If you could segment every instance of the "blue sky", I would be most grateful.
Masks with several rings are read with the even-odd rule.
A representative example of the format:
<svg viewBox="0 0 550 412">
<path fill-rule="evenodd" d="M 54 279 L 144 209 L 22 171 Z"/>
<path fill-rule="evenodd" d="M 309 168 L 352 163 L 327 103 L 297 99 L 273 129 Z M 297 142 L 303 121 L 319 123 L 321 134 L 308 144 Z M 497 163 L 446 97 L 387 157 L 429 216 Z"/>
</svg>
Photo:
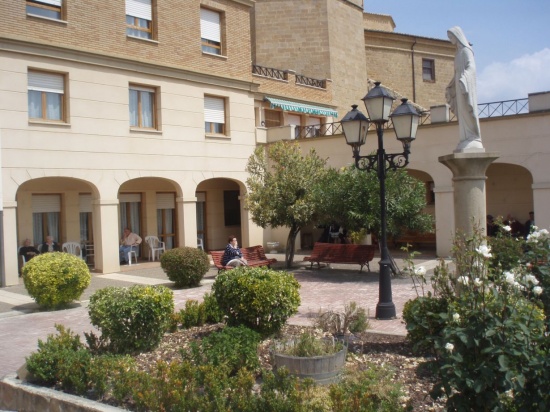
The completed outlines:
<svg viewBox="0 0 550 412">
<path fill-rule="evenodd" d="M 380 14 L 388 14 L 392 16 L 396 25 L 396 32 L 448 40 L 447 29 L 454 26 L 461 26 L 469 42 L 473 44 L 477 69 L 478 102 L 483 103 L 512 99 L 526 98 L 528 93 L 550 91 L 550 0 L 363 0 L 365 11 Z"/>
</svg>

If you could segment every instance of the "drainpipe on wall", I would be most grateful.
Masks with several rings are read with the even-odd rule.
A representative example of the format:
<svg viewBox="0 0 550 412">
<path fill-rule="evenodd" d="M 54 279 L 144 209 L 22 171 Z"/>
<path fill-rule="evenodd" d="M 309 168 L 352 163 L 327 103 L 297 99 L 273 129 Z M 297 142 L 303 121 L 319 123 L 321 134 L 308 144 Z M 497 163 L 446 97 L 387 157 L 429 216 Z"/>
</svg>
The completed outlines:
<svg viewBox="0 0 550 412">
<path fill-rule="evenodd" d="M 413 43 L 411 47 L 412 65 L 412 84 L 413 92 L 412 101 L 416 103 L 416 94 L 415 75 L 415 61 L 414 56 L 415 56 L 414 52 L 414 48 L 417 42 L 417 39 L 415 38 Z"/>
</svg>

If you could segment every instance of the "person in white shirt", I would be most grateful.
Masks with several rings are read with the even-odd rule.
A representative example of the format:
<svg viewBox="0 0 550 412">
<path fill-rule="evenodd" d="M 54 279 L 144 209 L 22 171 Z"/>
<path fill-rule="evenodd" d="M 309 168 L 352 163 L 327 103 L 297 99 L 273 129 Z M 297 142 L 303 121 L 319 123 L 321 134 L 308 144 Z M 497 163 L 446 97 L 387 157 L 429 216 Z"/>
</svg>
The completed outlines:
<svg viewBox="0 0 550 412">
<path fill-rule="evenodd" d="M 120 263 L 125 265 L 127 262 L 128 254 L 132 249 L 132 248 L 140 245 L 143 239 L 137 234 L 132 232 L 129 228 L 125 228 L 123 232 L 123 236 L 121 240 L 119 249 Z"/>
</svg>

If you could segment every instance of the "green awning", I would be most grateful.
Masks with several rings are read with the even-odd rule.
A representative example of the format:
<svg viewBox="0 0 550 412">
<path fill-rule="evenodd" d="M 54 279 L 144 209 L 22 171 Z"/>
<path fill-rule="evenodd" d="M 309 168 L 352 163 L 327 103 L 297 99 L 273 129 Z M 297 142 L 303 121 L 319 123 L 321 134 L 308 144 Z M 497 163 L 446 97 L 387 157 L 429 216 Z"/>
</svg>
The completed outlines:
<svg viewBox="0 0 550 412">
<path fill-rule="evenodd" d="M 317 106 L 299 103 L 270 97 L 265 97 L 265 100 L 270 103 L 270 108 L 280 108 L 284 110 L 302 113 L 325 116 L 337 117 L 338 115 L 337 111 L 333 110 L 333 109 Z"/>
</svg>

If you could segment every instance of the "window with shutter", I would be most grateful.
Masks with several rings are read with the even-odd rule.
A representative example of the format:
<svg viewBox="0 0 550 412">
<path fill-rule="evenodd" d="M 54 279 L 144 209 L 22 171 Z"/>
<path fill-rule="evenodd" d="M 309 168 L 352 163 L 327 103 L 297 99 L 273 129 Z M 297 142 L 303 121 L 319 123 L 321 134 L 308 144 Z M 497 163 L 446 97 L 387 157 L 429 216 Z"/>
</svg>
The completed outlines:
<svg viewBox="0 0 550 412">
<path fill-rule="evenodd" d="M 221 17 L 220 13 L 212 10 L 201 8 L 200 12 L 201 26 L 201 36 L 202 52 L 220 55 L 222 54 L 221 41 Z"/>
<path fill-rule="evenodd" d="M 435 64 L 434 60 L 428 59 L 422 59 L 422 66 L 423 80 L 426 81 L 435 81 Z"/>
<path fill-rule="evenodd" d="M 29 118 L 33 119 L 53 121 L 64 121 L 65 103 L 65 96 L 64 89 L 65 77 L 61 74 L 33 71 L 28 71 L 28 108 Z"/>
<path fill-rule="evenodd" d="M 26 0 L 26 13 L 30 15 L 38 16 L 43 17 L 60 20 L 63 15 L 62 5 L 62 0 Z"/>
<path fill-rule="evenodd" d="M 126 23 L 127 27 L 126 31 L 128 36 L 149 39 L 153 39 L 152 20 L 152 4 L 151 0 L 126 0 Z"/>
<path fill-rule="evenodd" d="M 225 123 L 225 99 L 219 97 L 205 96 L 204 101 L 205 130 L 206 133 L 219 134 L 226 134 Z"/>
</svg>

